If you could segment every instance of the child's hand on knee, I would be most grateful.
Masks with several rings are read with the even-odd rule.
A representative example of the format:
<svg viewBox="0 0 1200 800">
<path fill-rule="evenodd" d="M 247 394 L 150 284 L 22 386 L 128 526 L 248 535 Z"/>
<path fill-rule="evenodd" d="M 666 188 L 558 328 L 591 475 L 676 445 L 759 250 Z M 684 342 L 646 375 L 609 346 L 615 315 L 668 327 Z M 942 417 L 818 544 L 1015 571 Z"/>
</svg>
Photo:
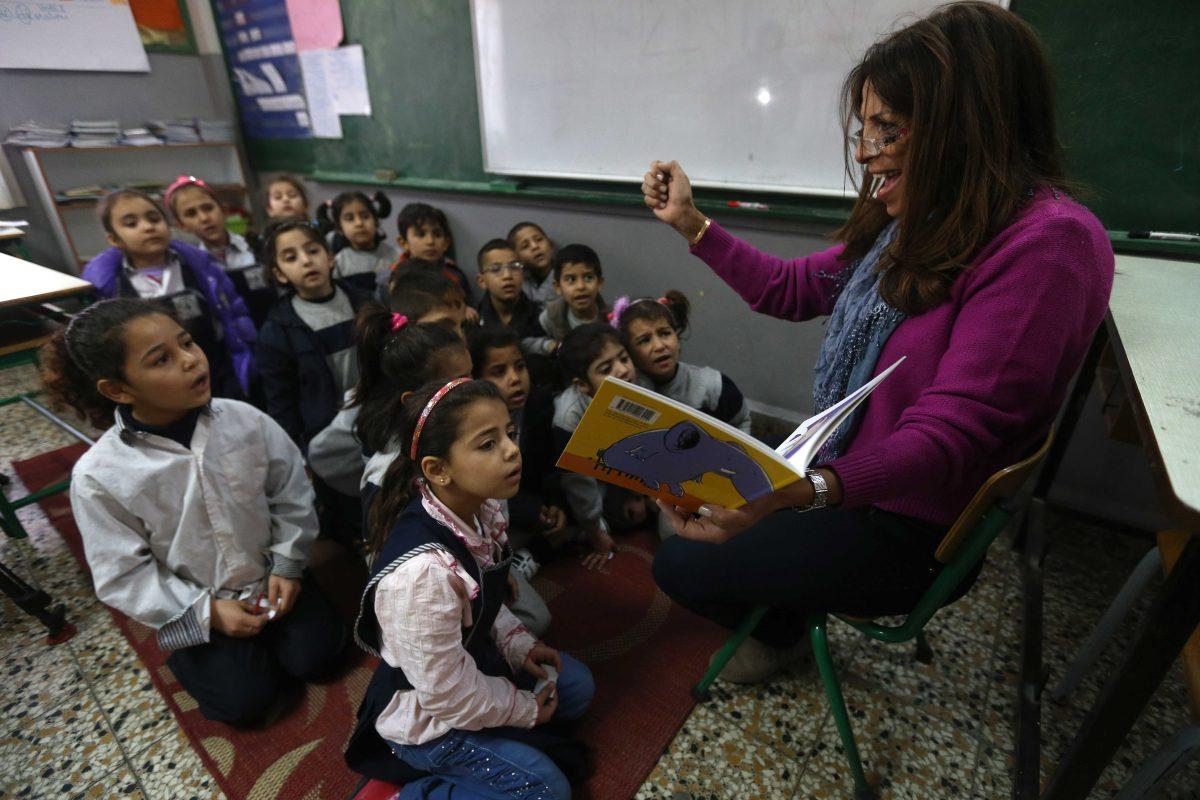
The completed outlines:
<svg viewBox="0 0 1200 800">
<path fill-rule="evenodd" d="M 223 599 L 211 601 L 211 627 L 227 636 L 238 638 L 248 638 L 258 634 L 268 621 L 266 614 L 260 614 L 258 609 L 251 602 L 242 600 Z"/>
<path fill-rule="evenodd" d="M 562 663 L 561 656 L 558 651 L 538 641 L 529 651 L 522 665 L 522 670 L 539 679 L 548 676 L 542 665 L 547 664 L 553 667 L 558 671 L 562 672 Z"/>
<path fill-rule="evenodd" d="M 535 726 L 547 723 L 552 719 L 557 709 L 558 701 L 558 697 L 555 683 L 548 683 L 535 697 L 537 704 L 537 716 L 535 722 Z"/>
<path fill-rule="evenodd" d="M 271 575 L 268 584 L 268 599 L 269 607 L 277 611 L 276 617 L 281 616 L 292 609 L 301 590 L 301 582 L 296 579 L 285 578 L 277 575 Z"/>
<path fill-rule="evenodd" d="M 543 527 L 543 535 L 548 536 L 554 536 L 558 534 L 565 528 L 567 521 L 566 513 L 561 509 L 555 506 L 543 506 L 540 513 L 540 521 Z"/>
<path fill-rule="evenodd" d="M 597 526 L 594 530 L 588 532 L 588 541 L 592 551 L 583 558 L 583 565 L 590 570 L 601 570 L 613 556 L 615 543 L 611 536 L 601 527 Z"/>
</svg>

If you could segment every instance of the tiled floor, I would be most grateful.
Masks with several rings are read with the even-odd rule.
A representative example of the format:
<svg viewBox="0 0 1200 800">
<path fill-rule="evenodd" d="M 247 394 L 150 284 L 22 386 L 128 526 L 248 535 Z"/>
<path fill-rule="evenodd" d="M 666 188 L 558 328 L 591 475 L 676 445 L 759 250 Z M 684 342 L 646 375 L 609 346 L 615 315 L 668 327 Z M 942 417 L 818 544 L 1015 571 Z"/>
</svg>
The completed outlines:
<svg viewBox="0 0 1200 800">
<path fill-rule="evenodd" d="M 5 598 L 0 601 L 0 798 L 68 797 L 209 798 L 222 794 L 179 730 L 144 669 L 76 569 L 63 543 L 36 507 L 19 512 L 31 536 L 25 541 L 0 540 L 0 560 L 65 603 L 79 634 L 67 644 L 51 649 L 40 644 L 41 630 Z M 829 634 L 868 770 L 878 775 L 884 798 L 1004 798 L 1010 795 L 1010 742 L 1018 652 L 1019 603 L 1016 561 L 1006 542 L 1000 542 L 972 593 L 936 617 L 928 633 L 937 655 L 930 666 L 914 662 L 909 646 L 888 646 L 867 640 L 843 624 L 833 623 Z M 851 795 L 841 751 L 815 672 L 798 669 L 762 687 L 741 687 L 717 682 L 713 701 L 696 709 L 639 792 L 637 798 L 843 798 Z M 1054 681 L 1148 544 L 1056 515 L 1050 519 L 1056 544 L 1047 562 L 1046 657 Z M 1188 722 L 1182 678 L 1177 668 L 1157 693 L 1092 796 L 1110 798 L 1123 781 L 1164 738 Z M 1047 775 L 1130 638 L 1131 625 L 1126 625 L 1094 674 L 1068 704 L 1045 703 L 1044 766 Z M 72 443 L 71 439 L 27 408 L 0 407 L 0 471 L 11 476 L 10 462 Z M 1200 797 L 1199 760 L 1171 783 L 1166 798 Z M 36 384 L 31 368 L 0 370 L 0 398 Z M 24 492 L 14 480 L 13 497 Z"/>
</svg>

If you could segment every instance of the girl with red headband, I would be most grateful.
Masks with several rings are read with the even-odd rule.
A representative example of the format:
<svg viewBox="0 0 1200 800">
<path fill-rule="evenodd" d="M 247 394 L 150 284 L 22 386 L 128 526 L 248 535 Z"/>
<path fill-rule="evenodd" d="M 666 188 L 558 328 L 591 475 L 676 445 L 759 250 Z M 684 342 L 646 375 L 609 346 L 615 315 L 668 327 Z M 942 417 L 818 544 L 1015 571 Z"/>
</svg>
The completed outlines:
<svg viewBox="0 0 1200 800">
<path fill-rule="evenodd" d="M 593 699 L 594 685 L 589 669 L 580 662 L 540 642 L 503 606 L 511 555 L 499 501 L 513 496 L 519 489 L 522 459 L 509 413 L 497 387 L 485 380 L 457 379 L 444 384 L 429 383 L 405 401 L 403 416 L 395 417 L 393 434 L 406 457 L 395 459 L 370 510 L 370 534 L 377 553 L 355 627 L 356 642 L 381 660 L 365 696 L 345 755 L 351 767 L 371 777 L 405 784 L 404 797 L 465 796 L 484 798 L 570 798 L 570 781 L 587 773 L 582 746 L 542 729 L 547 721 L 579 718 Z"/>
</svg>

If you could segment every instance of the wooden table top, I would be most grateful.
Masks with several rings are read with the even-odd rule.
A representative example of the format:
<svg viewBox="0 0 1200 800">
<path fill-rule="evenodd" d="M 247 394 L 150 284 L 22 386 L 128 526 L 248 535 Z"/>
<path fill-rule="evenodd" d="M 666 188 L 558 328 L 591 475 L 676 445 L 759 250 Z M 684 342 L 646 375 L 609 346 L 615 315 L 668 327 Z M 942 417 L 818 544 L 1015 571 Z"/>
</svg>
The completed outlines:
<svg viewBox="0 0 1200 800">
<path fill-rule="evenodd" d="M 1200 263 L 1118 254 L 1113 291 L 1109 309 L 1109 325 L 1120 353 L 1131 396 L 1139 408 L 1142 435 L 1153 440 L 1145 443 L 1160 456 L 1161 478 L 1166 478 L 1166 490 L 1176 501 L 1167 511 L 1192 530 L 1200 530 Z"/>
<path fill-rule="evenodd" d="M 0 254 L 0 307 L 27 305 L 88 292 L 93 288 L 90 283 L 74 276 L 38 265 L 9 255 Z"/>
</svg>

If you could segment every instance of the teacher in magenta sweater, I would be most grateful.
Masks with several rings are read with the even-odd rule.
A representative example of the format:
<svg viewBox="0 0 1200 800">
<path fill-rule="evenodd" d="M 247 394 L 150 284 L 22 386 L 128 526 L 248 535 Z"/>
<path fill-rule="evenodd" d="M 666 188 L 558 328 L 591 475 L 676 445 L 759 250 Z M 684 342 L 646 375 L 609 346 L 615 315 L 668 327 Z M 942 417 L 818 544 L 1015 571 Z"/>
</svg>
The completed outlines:
<svg viewBox="0 0 1200 800">
<path fill-rule="evenodd" d="M 874 44 L 844 82 L 842 116 L 861 189 L 847 222 L 832 235 L 838 245 L 792 261 L 761 252 L 697 211 L 687 176 L 677 163 L 653 162 L 642 186 L 646 206 L 689 241 L 692 251 L 757 311 L 794 322 L 826 317 L 826 334 L 815 365 L 814 412 L 835 403 L 902 356 L 908 357 L 822 449 L 808 478 L 735 510 L 712 508 L 690 519 L 663 507 L 678 534 L 662 543 L 653 571 L 661 588 L 683 605 L 732 627 L 754 604 L 772 609 L 721 676 L 741 683 L 763 680 L 799 652 L 805 611 L 830 610 L 865 616 L 909 612 L 939 571 L 933 553 L 944 534 L 988 475 L 1027 456 L 1044 440 L 1107 307 L 1114 270 L 1112 249 L 1102 223 L 1070 196 L 1058 144 L 1050 72 L 1035 33 L 1015 15 L 991 4 L 963 3 L 945 7 Z"/>
</svg>

